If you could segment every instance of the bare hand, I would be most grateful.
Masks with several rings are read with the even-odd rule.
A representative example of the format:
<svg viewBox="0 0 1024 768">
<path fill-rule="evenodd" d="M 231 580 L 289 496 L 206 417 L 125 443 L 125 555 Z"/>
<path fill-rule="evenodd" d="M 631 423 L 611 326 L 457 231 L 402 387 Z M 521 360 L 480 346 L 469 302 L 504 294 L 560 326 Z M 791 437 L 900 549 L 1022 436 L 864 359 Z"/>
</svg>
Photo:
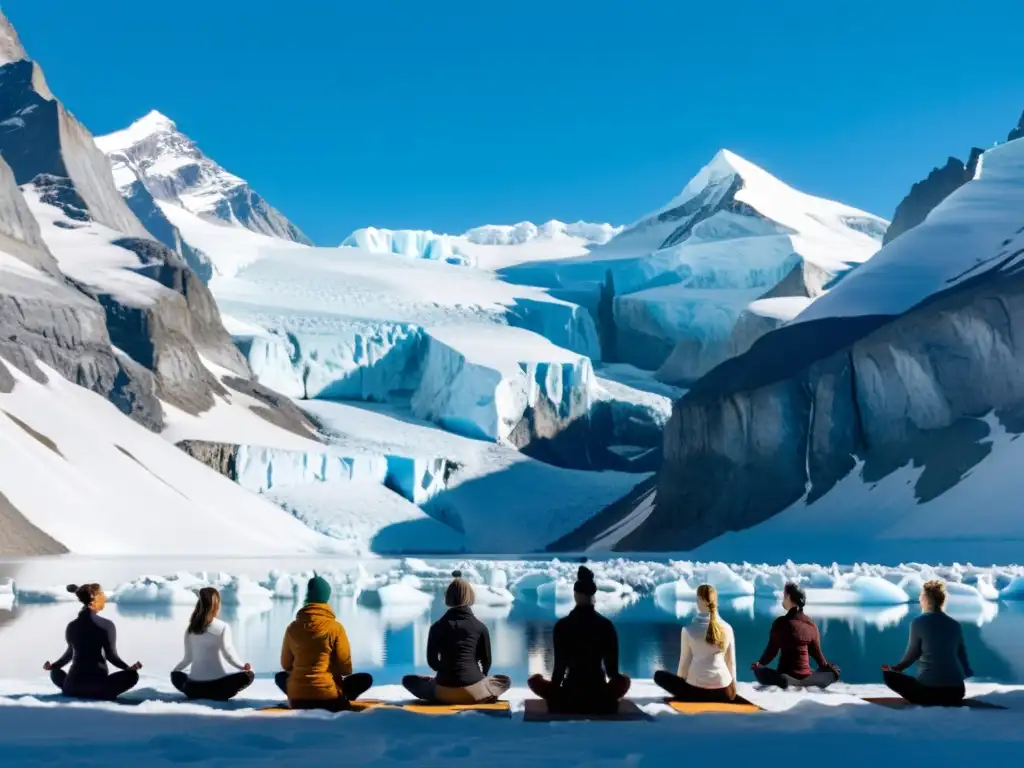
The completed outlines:
<svg viewBox="0 0 1024 768">
<path fill-rule="evenodd" d="M 887 665 L 881 665 L 883 666 L 881 668 L 883 672 L 887 672 L 891 671 L 891 666 L 886 664 Z"/>
<path fill-rule="evenodd" d="M 51 662 L 48 661 L 43 664 L 43 669 L 47 671 L 51 671 L 53 668 Z"/>
<path fill-rule="evenodd" d="M 243 669 L 244 671 L 249 672 L 253 669 L 252 668 L 251 664 L 247 663 L 243 665 Z"/>
<path fill-rule="evenodd" d="M 141 670 L 143 666 L 141 662 L 137 662 L 133 665 L 132 665 L 131 669 L 136 671 Z"/>
</svg>

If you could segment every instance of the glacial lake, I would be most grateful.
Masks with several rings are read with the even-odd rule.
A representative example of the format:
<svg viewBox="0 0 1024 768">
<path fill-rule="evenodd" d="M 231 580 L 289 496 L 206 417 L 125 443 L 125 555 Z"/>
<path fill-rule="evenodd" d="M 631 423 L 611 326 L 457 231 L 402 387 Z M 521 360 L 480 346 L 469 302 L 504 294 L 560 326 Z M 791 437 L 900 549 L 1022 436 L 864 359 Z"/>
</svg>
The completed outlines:
<svg viewBox="0 0 1024 768">
<path fill-rule="evenodd" d="M 366 607 L 353 598 L 336 596 L 332 604 L 351 641 L 355 669 L 372 673 L 379 684 L 398 683 L 405 673 L 430 673 L 424 662 L 428 626 L 445 611 L 439 589 L 431 589 L 435 597 L 430 607 Z M 878 683 L 881 664 L 898 662 L 904 650 L 910 621 L 918 614 L 915 605 L 876 608 L 861 606 L 812 606 L 807 609 L 820 628 L 827 657 L 841 668 L 846 683 Z M 569 604 L 546 604 L 526 595 L 505 608 L 477 608 L 477 614 L 491 630 L 494 671 L 510 675 L 521 686 L 529 674 L 550 672 L 553 623 L 570 608 Z M 994 602 L 979 606 L 954 607 L 950 612 L 963 623 L 976 681 L 1024 684 L 1024 602 Z M 650 595 L 608 612 L 618 628 L 622 671 L 634 677 L 649 678 L 659 668 L 676 669 L 680 628 L 694 611 L 690 604 L 661 605 Z M 77 614 L 77 603 L 11 605 L 0 600 L 0 678 L 35 678 L 43 675 L 40 665 L 62 653 L 64 626 Z M 108 606 L 103 615 L 117 623 L 119 650 L 127 662 L 143 661 L 146 675 L 166 676 L 182 655 L 182 635 L 192 608 L 186 605 Z M 46 585 L 98 580 L 108 588 L 150 572 L 154 575 L 211 568 L 209 563 L 155 558 L 104 560 L 61 558 L 0 563 L 0 580 L 13 577 L 20 584 Z M 262 678 L 277 671 L 282 634 L 299 606 L 291 601 L 276 601 L 225 608 L 222 617 L 232 625 L 237 649 Z M 762 652 L 771 622 L 783 611 L 775 599 L 749 597 L 723 601 L 721 615 L 735 628 L 739 679 L 751 681 L 750 665 Z M 302 570 L 318 566 L 307 560 L 265 561 L 220 561 L 219 570 L 263 579 L 271 568 Z M 379 569 L 389 561 L 366 561 Z"/>
</svg>

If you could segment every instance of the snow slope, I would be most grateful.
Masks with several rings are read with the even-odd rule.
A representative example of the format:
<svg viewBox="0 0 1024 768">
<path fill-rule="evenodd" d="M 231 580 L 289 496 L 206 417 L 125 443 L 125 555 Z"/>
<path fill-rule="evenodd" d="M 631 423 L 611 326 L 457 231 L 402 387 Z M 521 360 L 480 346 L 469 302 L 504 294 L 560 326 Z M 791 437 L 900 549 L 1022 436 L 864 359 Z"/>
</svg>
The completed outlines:
<svg viewBox="0 0 1024 768">
<path fill-rule="evenodd" d="M 1024 141 L 1017 140 L 989 149 L 979 158 L 975 179 L 955 191 L 933 209 L 923 222 L 887 245 L 875 258 L 849 276 L 838 289 L 812 305 L 798 316 L 799 322 L 831 317 L 901 314 L 931 295 L 951 287 L 1008 258 L 1019 259 L 1020 254 L 1006 249 L 1024 225 Z"/>
<path fill-rule="evenodd" d="M 317 534 L 277 508 L 201 465 L 164 439 L 132 421 L 104 399 L 70 383 L 45 366 L 39 366 L 47 381 L 40 383 L 15 368 L 4 367 L 14 380 L 10 393 L 0 389 L 0 440 L 5 458 L 0 464 L 0 485 L 7 500 L 20 515 L 68 549 L 81 554 L 137 553 L 160 554 L 234 553 L 267 554 L 330 552 L 337 548 L 331 540 Z"/>
<path fill-rule="evenodd" d="M 762 169 L 724 149 L 690 181 L 677 197 L 582 256 L 508 268 L 504 273 L 511 280 L 550 288 L 555 294 L 595 307 L 601 287 L 610 281 L 614 288 L 614 322 L 619 338 L 617 356 L 623 361 L 656 369 L 679 343 L 690 344 L 687 363 L 676 378 L 691 381 L 729 355 L 724 345 L 749 304 L 781 285 L 788 295 L 815 298 L 827 282 L 869 259 L 879 247 L 886 221 L 865 212 L 792 189 Z M 809 271 L 821 278 L 810 280 L 803 276 Z"/>
<path fill-rule="evenodd" d="M 355 231 L 342 242 L 342 246 L 351 246 L 377 253 L 392 253 L 411 257 L 439 260 L 494 270 L 526 262 L 566 258 L 585 254 L 591 246 L 605 243 L 621 231 L 622 227 L 580 221 L 568 224 L 554 219 L 538 226 L 530 222 L 521 222 L 514 225 L 485 225 L 471 229 L 460 235 L 438 234 L 428 230 L 389 230 L 370 227 Z"/>
<path fill-rule="evenodd" d="M 294 242 L 311 244 L 303 233 L 255 192 L 245 180 L 225 170 L 202 153 L 193 141 L 178 130 L 174 122 L 158 112 L 153 111 L 121 130 L 95 139 L 97 146 L 115 163 L 123 166 L 125 173 L 133 173 L 157 200 L 177 203 L 187 210 L 208 220 Z M 125 174 L 118 181 L 122 185 L 127 179 Z"/>
</svg>

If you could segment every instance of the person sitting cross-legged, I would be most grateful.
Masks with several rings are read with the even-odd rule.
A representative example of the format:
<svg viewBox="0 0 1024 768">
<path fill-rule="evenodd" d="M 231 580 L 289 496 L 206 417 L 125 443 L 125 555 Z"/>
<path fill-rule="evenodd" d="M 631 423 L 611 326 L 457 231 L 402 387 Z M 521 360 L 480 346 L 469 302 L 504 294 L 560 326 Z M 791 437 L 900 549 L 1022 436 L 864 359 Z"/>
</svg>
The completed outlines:
<svg viewBox="0 0 1024 768">
<path fill-rule="evenodd" d="M 329 604 L 331 589 L 327 581 L 317 575 L 308 581 L 305 603 L 285 632 L 281 655 L 282 671 L 275 675 L 275 683 L 288 697 L 289 706 L 294 709 L 321 709 L 339 711 L 347 708 L 351 702 L 372 686 L 373 678 L 369 673 L 352 673 L 350 646 L 344 628 L 337 620 Z"/>
<path fill-rule="evenodd" d="M 545 700 L 551 712 L 579 714 L 613 714 L 618 710 L 618 702 L 628 693 L 631 680 L 618 672 L 618 640 L 615 628 L 611 621 L 597 612 L 594 605 L 597 589 L 593 573 L 586 566 L 580 566 L 573 591 L 576 606 L 567 616 L 556 622 L 554 629 L 554 668 L 551 681 L 537 674 L 529 678 L 528 685 L 535 694 Z"/>
<path fill-rule="evenodd" d="M 191 617 L 184 639 L 184 657 L 171 673 L 171 683 L 188 698 L 218 701 L 227 701 L 252 684 L 255 676 L 250 665 L 239 660 L 233 645 L 229 626 L 218 618 L 221 605 L 221 597 L 218 589 L 207 587 L 199 591 L 197 604 Z M 230 674 L 224 665 L 225 661 L 237 671 Z M 190 667 L 190 671 L 187 675 L 185 670 Z"/>
<path fill-rule="evenodd" d="M 698 614 L 691 623 L 682 630 L 680 659 L 676 675 L 660 669 L 654 673 L 654 682 L 670 693 L 674 699 L 689 702 L 709 702 L 728 703 L 736 699 L 735 648 L 734 634 L 730 625 L 718 617 L 718 593 L 712 585 L 702 584 L 696 590 Z"/>
<path fill-rule="evenodd" d="M 66 634 L 67 649 L 57 661 L 44 663 L 44 669 L 50 672 L 51 681 L 68 697 L 98 700 L 113 700 L 137 685 L 142 664 L 138 662 L 130 666 L 118 655 L 116 640 L 116 629 L 112 622 L 98 615 L 106 605 L 106 597 L 100 585 L 92 583 L 83 585 L 68 585 L 67 590 L 75 595 L 83 606 L 77 618 L 68 624 Z M 109 673 L 108 663 L 118 668 L 119 672 Z M 67 673 L 63 669 L 70 661 L 71 665 Z"/>
<path fill-rule="evenodd" d="M 925 583 L 919 597 L 923 613 L 911 623 L 908 646 L 902 660 L 896 665 L 882 667 L 884 682 L 892 690 L 910 703 L 926 706 L 958 706 L 965 697 L 964 679 L 974 676 L 968 658 L 961 624 L 945 613 L 946 590 L 943 581 L 934 580 Z M 905 674 L 904 670 L 917 663 L 918 677 Z"/>
<path fill-rule="evenodd" d="M 495 701 L 509 689 L 511 682 L 509 676 L 489 674 L 492 661 L 489 631 L 486 626 L 475 617 L 471 608 L 475 599 L 472 584 L 461 577 L 461 572 L 455 571 L 451 582 L 445 591 L 445 602 L 448 610 L 429 630 L 427 645 L 427 663 L 436 673 L 436 677 L 410 675 L 403 678 L 403 685 L 416 698 L 434 703 L 460 705 Z"/>
<path fill-rule="evenodd" d="M 840 671 L 837 666 L 828 662 L 821 649 L 820 634 L 816 625 L 804 612 L 806 596 L 796 583 L 787 583 L 784 588 L 782 604 L 787 613 L 773 622 L 767 647 L 759 660 L 751 666 L 759 684 L 786 688 L 790 686 L 826 688 L 840 678 Z M 778 654 L 780 658 L 777 670 L 768 666 Z M 812 657 L 818 668 L 813 673 L 808 662 Z"/>
</svg>

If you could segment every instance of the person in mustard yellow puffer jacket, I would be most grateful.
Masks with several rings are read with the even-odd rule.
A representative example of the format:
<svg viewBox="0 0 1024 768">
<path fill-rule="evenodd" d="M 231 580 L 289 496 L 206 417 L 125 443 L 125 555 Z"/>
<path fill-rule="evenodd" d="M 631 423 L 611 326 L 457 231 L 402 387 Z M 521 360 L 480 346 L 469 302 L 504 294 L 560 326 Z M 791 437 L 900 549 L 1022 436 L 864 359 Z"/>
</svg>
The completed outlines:
<svg viewBox="0 0 1024 768">
<path fill-rule="evenodd" d="M 352 673 L 351 653 L 347 636 L 343 627 L 337 620 L 329 604 L 331 589 L 327 581 L 317 575 L 308 581 L 306 601 L 285 633 L 281 654 L 282 671 L 275 676 L 275 682 L 288 698 L 289 706 L 294 709 L 322 709 L 339 712 L 373 685 L 372 675 L 366 673 Z"/>
</svg>

